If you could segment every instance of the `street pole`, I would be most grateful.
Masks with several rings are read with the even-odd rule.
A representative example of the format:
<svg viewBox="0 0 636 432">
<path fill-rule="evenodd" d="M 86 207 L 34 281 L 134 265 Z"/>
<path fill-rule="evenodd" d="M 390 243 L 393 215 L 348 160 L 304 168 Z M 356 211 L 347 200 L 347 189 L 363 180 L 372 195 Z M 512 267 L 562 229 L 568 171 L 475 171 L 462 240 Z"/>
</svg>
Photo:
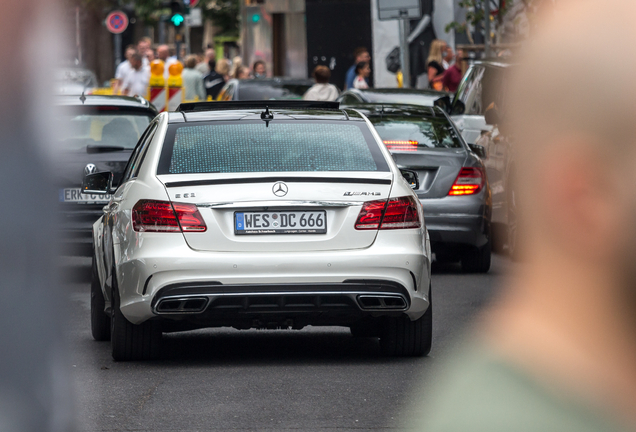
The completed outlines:
<svg viewBox="0 0 636 432">
<path fill-rule="evenodd" d="M 189 15 L 185 20 L 185 29 L 184 27 L 185 33 L 186 55 L 188 55 L 191 53 L 190 48 L 190 30 Z"/>
<path fill-rule="evenodd" d="M 408 41 L 409 31 L 408 18 L 406 19 L 399 19 L 400 45 L 400 60 L 401 68 L 403 76 L 403 88 L 410 88 L 410 82 L 409 45 Z"/>
<path fill-rule="evenodd" d="M 489 58 L 491 55 L 491 40 L 490 36 L 491 32 L 490 27 L 490 0 L 485 0 L 484 11 L 485 20 L 485 24 L 484 29 L 485 29 L 484 50 L 485 58 Z"/>
<path fill-rule="evenodd" d="M 121 62 L 122 61 L 121 56 L 122 38 L 121 34 L 115 34 L 114 37 L 114 47 L 115 69 Z"/>
</svg>

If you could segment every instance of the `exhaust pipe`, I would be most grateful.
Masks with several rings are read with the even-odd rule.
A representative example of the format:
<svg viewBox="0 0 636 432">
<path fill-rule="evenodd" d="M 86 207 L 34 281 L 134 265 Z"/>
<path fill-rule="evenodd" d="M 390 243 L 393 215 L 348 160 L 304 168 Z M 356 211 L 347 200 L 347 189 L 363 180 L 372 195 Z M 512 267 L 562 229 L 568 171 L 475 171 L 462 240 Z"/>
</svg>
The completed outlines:
<svg viewBox="0 0 636 432">
<path fill-rule="evenodd" d="M 208 299 L 204 297 L 197 297 L 195 298 L 187 297 L 185 298 L 171 298 L 163 299 L 156 305 L 156 312 L 160 314 L 181 313 L 198 313 L 203 311 L 206 307 L 208 303 Z"/>
<path fill-rule="evenodd" d="M 358 295 L 358 302 L 361 308 L 366 310 L 370 309 L 393 310 L 403 310 L 407 308 L 407 303 L 403 296 L 395 295 Z"/>
</svg>

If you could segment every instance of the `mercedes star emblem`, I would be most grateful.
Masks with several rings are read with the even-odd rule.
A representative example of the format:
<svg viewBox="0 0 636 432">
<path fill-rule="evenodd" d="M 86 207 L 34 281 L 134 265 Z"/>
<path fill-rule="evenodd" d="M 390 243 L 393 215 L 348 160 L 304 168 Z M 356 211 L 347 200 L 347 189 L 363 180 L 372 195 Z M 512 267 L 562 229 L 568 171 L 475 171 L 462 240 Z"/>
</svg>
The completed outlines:
<svg viewBox="0 0 636 432">
<path fill-rule="evenodd" d="M 284 196 L 287 194 L 288 190 L 288 186 L 283 182 L 278 182 L 276 183 L 275 183 L 272 189 L 273 192 L 275 196 L 280 197 Z"/>
<path fill-rule="evenodd" d="M 97 172 L 97 168 L 95 164 L 90 163 L 86 165 L 84 169 L 84 174 L 87 175 L 92 174 Z"/>
</svg>

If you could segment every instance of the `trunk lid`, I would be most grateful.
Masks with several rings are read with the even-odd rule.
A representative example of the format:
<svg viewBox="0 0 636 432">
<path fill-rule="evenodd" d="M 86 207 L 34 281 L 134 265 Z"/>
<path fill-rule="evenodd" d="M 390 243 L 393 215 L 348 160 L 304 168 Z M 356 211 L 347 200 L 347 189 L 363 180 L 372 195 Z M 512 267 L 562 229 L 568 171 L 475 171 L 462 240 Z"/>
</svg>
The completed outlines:
<svg viewBox="0 0 636 432">
<path fill-rule="evenodd" d="M 184 232 L 184 238 L 193 250 L 235 252 L 257 252 L 322 251 L 366 248 L 373 244 L 378 230 L 362 231 L 356 230 L 354 226 L 364 202 L 389 198 L 393 177 L 391 172 L 323 172 L 319 174 L 303 172 L 282 173 L 200 174 L 181 174 L 159 175 L 159 180 L 163 182 L 171 201 L 196 204 L 207 226 L 206 232 Z M 258 212 L 274 212 L 278 215 L 289 211 L 308 212 L 326 212 L 326 234 L 237 234 L 235 213 Z M 275 196 L 273 186 L 282 181 L 287 190 L 283 196 Z"/>
<path fill-rule="evenodd" d="M 441 198 L 447 195 L 465 162 L 468 155 L 467 151 L 462 148 L 460 149 L 439 149 L 423 150 L 400 152 L 393 152 L 393 157 L 400 168 L 405 168 L 413 170 L 418 173 L 420 184 L 420 188 L 415 191 L 420 199 L 431 198 Z"/>
</svg>

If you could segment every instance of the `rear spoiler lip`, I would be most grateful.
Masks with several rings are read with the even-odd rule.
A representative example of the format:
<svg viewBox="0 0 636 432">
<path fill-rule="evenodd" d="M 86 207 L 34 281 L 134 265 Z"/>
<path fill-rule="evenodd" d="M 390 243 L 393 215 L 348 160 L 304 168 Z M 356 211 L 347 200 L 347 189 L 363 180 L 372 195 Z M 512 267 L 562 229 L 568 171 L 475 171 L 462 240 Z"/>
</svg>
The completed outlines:
<svg viewBox="0 0 636 432">
<path fill-rule="evenodd" d="M 343 177 L 296 177 L 278 176 L 276 177 L 242 178 L 208 179 L 202 180 L 192 180 L 169 182 L 164 183 L 166 188 L 212 185 L 235 184 L 258 183 L 274 183 L 279 181 L 291 183 L 342 183 L 365 184 L 373 184 L 392 185 L 392 179 L 355 178 Z"/>
<path fill-rule="evenodd" d="M 323 101 L 287 100 L 266 100 L 262 101 L 232 101 L 202 102 L 182 103 L 178 106 L 176 111 L 184 113 L 208 111 L 225 110 L 268 109 L 310 109 L 333 110 L 339 110 L 340 102 Z"/>
</svg>

